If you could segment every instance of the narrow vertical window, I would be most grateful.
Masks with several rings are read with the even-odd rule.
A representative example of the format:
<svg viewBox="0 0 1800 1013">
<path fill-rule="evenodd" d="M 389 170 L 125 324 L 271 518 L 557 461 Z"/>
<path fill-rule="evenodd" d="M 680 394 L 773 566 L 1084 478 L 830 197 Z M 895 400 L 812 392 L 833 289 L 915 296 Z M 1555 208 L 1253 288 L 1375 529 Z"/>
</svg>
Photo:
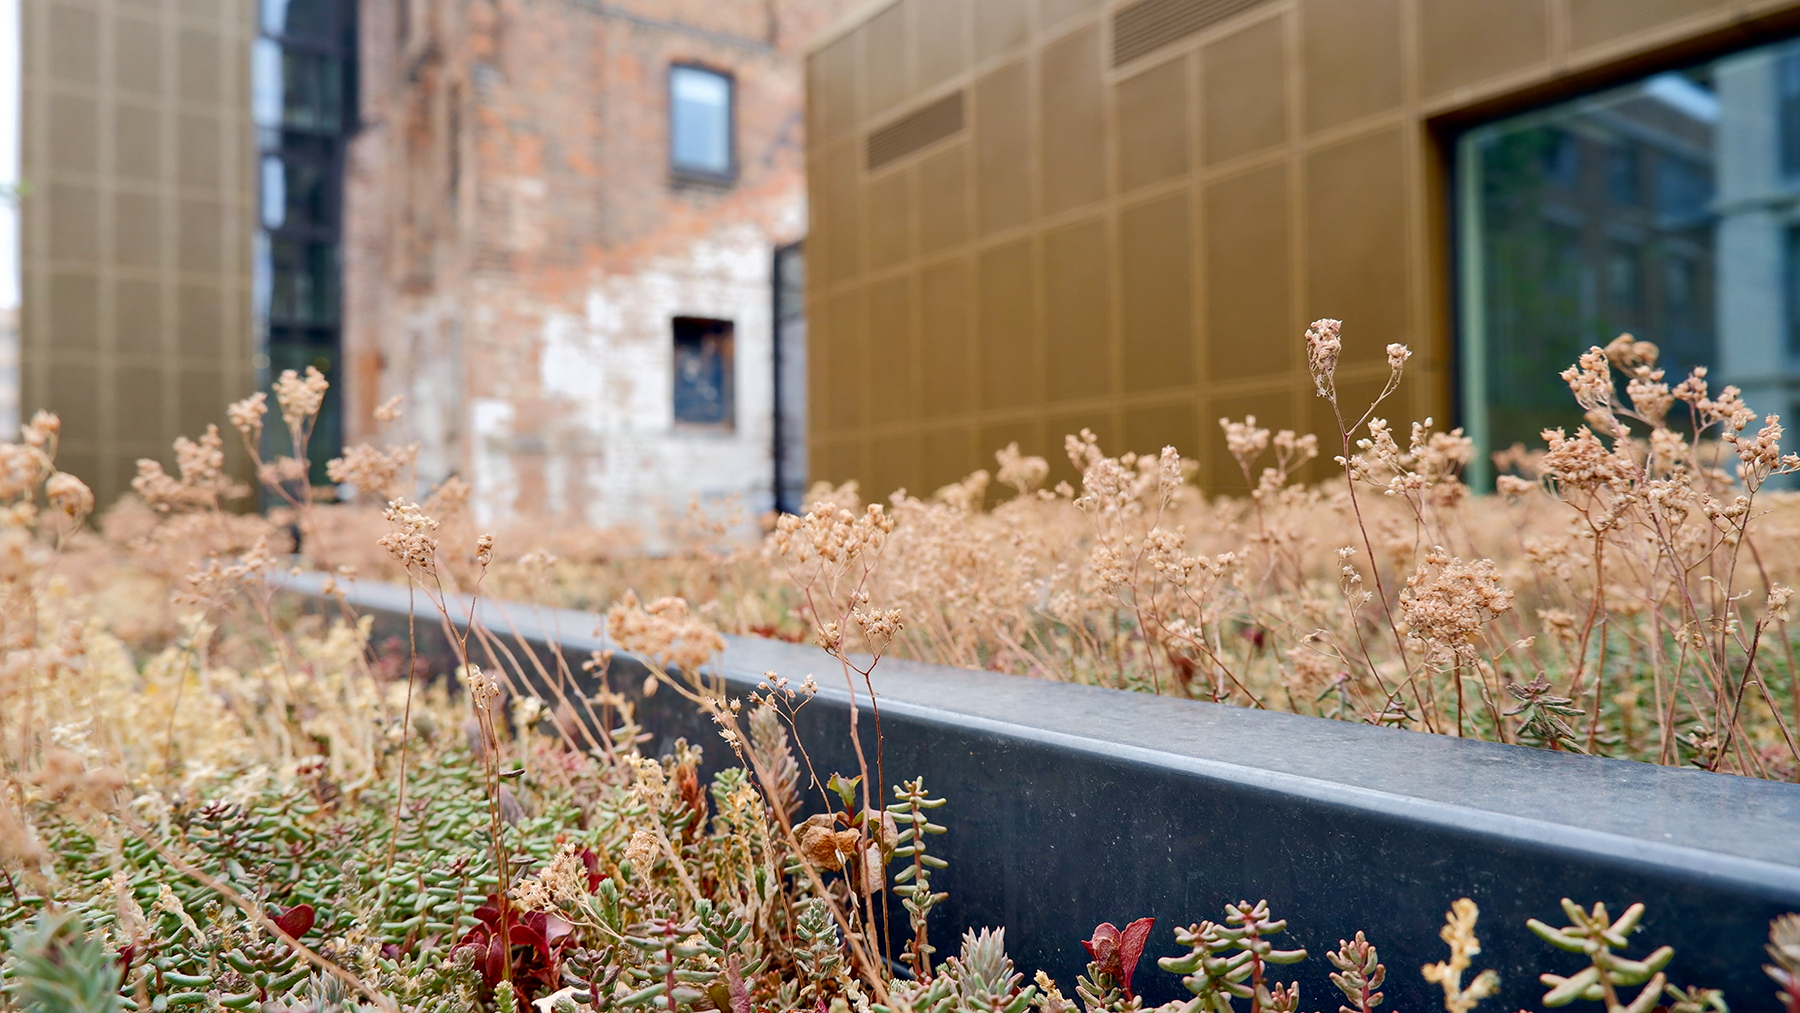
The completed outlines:
<svg viewBox="0 0 1800 1013">
<path fill-rule="evenodd" d="M 1791 50 L 1780 55 L 1776 61 L 1776 73 L 1777 109 L 1781 168 L 1784 174 L 1793 175 L 1800 174 L 1800 50 Z"/>
<path fill-rule="evenodd" d="M 1787 350 L 1790 355 L 1800 355 L 1800 226 L 1788 225 L 1785 230 L 1783 247 L 1784 271 L 1784 293 L 1785 303 Z"/>
<path fill-rule="evenodd" d="M 671 168 L 677 174 L 729 180 L 735 173 L 733 150 L 733 80 L 727 75 L 697 67 L 677 65 L 670 69 L 670 146 Z"/>
<path fill-rule="evenodd" d="M 734 427 L 733 326 L 731 321 L 684 317 L 673 319 L 673 419 L 677 426 L 729 430 Z"/>
</svg>

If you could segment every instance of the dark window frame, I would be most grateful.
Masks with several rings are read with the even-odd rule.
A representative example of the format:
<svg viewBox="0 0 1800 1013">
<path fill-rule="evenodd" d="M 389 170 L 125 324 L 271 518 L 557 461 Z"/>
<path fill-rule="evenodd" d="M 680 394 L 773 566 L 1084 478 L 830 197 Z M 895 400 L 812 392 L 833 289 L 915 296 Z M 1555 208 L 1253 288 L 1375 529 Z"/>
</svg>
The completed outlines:
<svg viewBox="0 0 1800 1013">
<path fill-rule="evenodd" d="M 667 69 L 665 94 L 666 100 L 667 153 L 670 176 L 674 181 L 729 186 L 738 180 L 740 165 L 737 147 L 737 79 L 731 71 L 703 63 L 687 61 L 672 61 Z M 681 164 L 676 157 L 676 113 L 675 84 L 678 72 L 683 70 L 693 71 L 721 78 L 726 86 L 726 147 L 727 169 L 721 172 Z"/>
<path fill-rule="evenodd" d="M 316 31 L 294 34 L 292 16 L 278 27 L 266 24 L 259 4 L 255 22 L 257 38 L 274 44 L 281 56 L 283 106 L 279 122 L 258 129 L 259 205 L 267 196 L 260 192 L 260 160 L 273 157 L 283 165 L 284 198 L 292 198 L 286 187 L 289 165 L 319 174 L 319 216 L 300 217 L 284 212 L 281 224 L 270 229 L 257 211 L 257 230 L 270 275 L 269 304 L 263 308 L 258 352 L 263 356 L 259 383 L 266 385 L 283 368 L 319 367 L 333 385 L 326 395 L 309 448 L 311 482 L 326 485 L 325 462 L 337 453 L 342 437 L 344 176 L 349 142 L 362 126 L 358 116 L 358 0 L 310 0 L 321 10 Z M 330 99 L 333 109 L 318 107 L 323 123 L 291 120 L 288 90 L 290 67 L 310 61 L 333 76 L 319 94 Z M 304 280 L 319 283 L 302 304 L 293 300 Z M 298 264 L 323 270 L 277 271 Z M 299 259 L 277 257 L 280 251 L 300 252 Z M 278 302 L 276 295 L 284 290 L 289 299 Z"/>
<path fill-rule="evenodd" d="M 670 322 L 671 382 L 671 421 L 674 432 L 685 433 L 731 435 L 737 432 L 735 359 L 736 347 L 736 321 L 726 319 L 683 315 L 672 317 Z M 697 333 L 703 344 L 708 338 L 722 338 L 719 401 L 719 419 L 682 418 L 681 413 L 682 399 L 681 359 L 684 328 Z"/>
</svg>

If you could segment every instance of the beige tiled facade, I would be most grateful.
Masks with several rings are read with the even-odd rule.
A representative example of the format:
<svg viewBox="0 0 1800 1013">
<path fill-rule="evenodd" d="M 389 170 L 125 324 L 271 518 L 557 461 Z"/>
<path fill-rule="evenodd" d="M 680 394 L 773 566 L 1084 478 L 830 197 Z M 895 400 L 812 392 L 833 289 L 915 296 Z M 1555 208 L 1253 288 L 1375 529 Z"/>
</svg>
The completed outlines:
<svg viewBox="0 0 1800 1013">
<path fill-rule="evenodd" d="M 1089 426 L 1110 450 L 1154 451 L 1167 443 L 1200 460 L 1202 486 L 1219 491 L 1243 484 L 1224 452 L 1217 419 L 1254 413 L 1262 424 L 1336 435 L 1326 406 L 1313 395 L 1299 346 L 1306 321 L 1326 315 L 1346 320 L 1343 384 L 1350 403 L 1379 387 L 1387 342 L 1407 342 L 1417 354 L 1391 418 L 1452 418 L 1453 367 L 1448 138 L 1461 124 L 1800 31 L 1800 3 L 1703 0 L 890 0 L 870 6 L 816 44 L 808 62 L 811 460 L 815 479 L 857 479 L 875 496 L 901 486 L 922 494 L 992 461 L 992 451 L 1014 440 L 1070 474 L 1060 451 L 1063 435 Z M 960 94 L 961 127 L 870 168 L 869 138 L 919 109 Z"/>
<path fill-rule="evenodd" d="M 224 403 L 247 394 L 253 381 L 250 314 L 251 244 L 254 210 L 248 66 L 255 5 L 241 0 L 22 0 L 22 279 L 21 408 L 26 417 L 39 408 L 55 411 L 64 419 L 60 466 L 88 480 L 104 504 L 126 491 L 138 457 L 169 458 L 172 438 L 222 420 Z"/>
</svg>

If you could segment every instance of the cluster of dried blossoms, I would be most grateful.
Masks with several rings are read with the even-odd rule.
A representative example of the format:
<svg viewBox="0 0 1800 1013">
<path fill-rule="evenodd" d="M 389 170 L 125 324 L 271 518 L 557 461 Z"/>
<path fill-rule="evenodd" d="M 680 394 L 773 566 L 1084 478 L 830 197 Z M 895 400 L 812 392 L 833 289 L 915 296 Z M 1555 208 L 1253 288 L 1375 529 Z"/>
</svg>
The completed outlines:
<svg viewBox="0 0 1800 1013">
<path fill-rule="evenodd" d="M 900 493 L 881 514 L 864 514 L 854 485 L 819 489 L 806 515 L 781 518 L 765 550 L 814 593 L 799 607 L 803 621 L 832 652 L 874 648 L 924 660 L 1368 721 L 1507 742 L 1538 742 L 1539 700 L 1562 699 L 1571 735 L 1550 739 L 1561 748 L 1785 779 L 1800 778 L 1800 676 L 1783 608 L 1799 570 L 1800 503 L 1773 480 L 1800 471 L 1800 458 L 1780 451 L 1780 419 L 1755 417 L 1734 387 L 1713 391 L 1702 368 L 1671 387 L 1656 365 L 1656 346 L 1626 337 L 1587 352 L 1563 375 L 1587 424 L 1544 433 L 1544 449 L 1497 454 L 1499 496 L 1473 496 L 1461 478 L 1474 449 L 1462 430 L 1438 431 L 1429 419 L 1400 428 L 1378 412 L 1399 387 L 1411 352 L 1397 344 L 1387 348 L 1388 375 L 1372 405 L 1340 405 L 1336 369 L 1345 338 L 1340 321 L 1318 320 L 1305 339 L 1316 388 L 1338 417 L 1339 477 L 1298 485 L 1320 448 L 1317 436 L 1261 427 L 1254 416 L 1219 423 L 1249 495 L 1209 498 L 1192 485 L 1193 466 L 1167 447 L 1159 454 L 1110 456 L 1091 432 L 1069 437 L 1066 450 L 1081 482 L 1043 489 L 1049 466 L 1010 447 L 996 456 L 1008 496 L 994 497 L 985 471 L 923 498 Z M 862 628 L 819 603 L 826 576 L 904 616 L 904 629 Z M 869 550 L 846 553 L 853 524 L 887 523 Z"/>
</svg>

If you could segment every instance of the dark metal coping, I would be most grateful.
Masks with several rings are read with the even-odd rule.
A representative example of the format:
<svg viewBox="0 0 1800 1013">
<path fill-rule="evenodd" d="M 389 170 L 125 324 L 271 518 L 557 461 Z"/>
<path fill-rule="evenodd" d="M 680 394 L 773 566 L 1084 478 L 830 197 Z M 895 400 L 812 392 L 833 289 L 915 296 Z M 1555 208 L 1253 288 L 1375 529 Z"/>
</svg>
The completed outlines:
<svg viewBox="0 0 1800 1013">
<path fill-rule="evenodd" d="M 1529 916 L 1562 925 L 1559 898 L 1605 902 L 1615 915 L 1635 900 L 1649 906 L 1632 957 L 1664 942 L 1676 947 L 1673 982 L 1722 988 L 1738 1010 L 1769 1008 L 1773 985 L 1760 971 L 1769 920 L 1800 907 L 1800 786 L 889 659 L 876 670 L 888 782 L 917 775 L 950 802 L 939 814 L 951 833 L 932 842 L 952 864 L 933 881 L 951 897 L 933 918 L 941 960 L 964 927 L 1006 925 L 1010 953 L 1022 969 L 1046 969 L 1070 998 L 1086 958 L 1079 944 L 1096 923 L 1154 915 L 1159 920 L 1135 983 L 1151 1004 L 1186 994 L 1150 957 L 1176 954 L 1171 928 L 1221 916 L 1226 901 L 1265 898 L 1291 926 L 1278 943 L 1308 947 L 1311 959 L 1274 977 L 1301 981 L 1304 1008 L 1329 1008 L 1338 1001 L 1323 953 L 1360 928 L 1389 965 L 1386 1009 L 1439 1009 L 1443 995 L 1417 973 L 1421 964 L 1447 956 L 1437 932 L 1451 900 L 1468 895 L 1481 905 L 1479 968 L 1499 970 L 1502 992 L 1482 1005 L 1492 1013 L 1541 1003 L 1537 972 L 1574 973 L 1581 961 L 1538 940 L 1523 925 Z M 846 732 L 848 694 L 838 665 L 812 646 L 733 636 L 718 666 L 732 694 L 748 693 L 767 672 L 819 681 L 820 693 L 800 714 L 799 732 L 820 775 L 856 771 Z M 546 658 L 559 643 L 570 668 L 607 645 L 598 615 L 483 601 L 476 617 L 518 651 L 515 634 Z M 640 719 L 666 749 L 679 734 L 706 746 L 711 760 L 728 756 L 714 729 L 672 692 L 641 700 Z M 405 635 L 406 588 L 365 582 L 345 585 L 350 606 L 376 618 L 377 636 Z M 441 619 L 418 593 L 422 650 L 443 657 Z M 321 574 L 280 578 L 287 589 L 317 600 Z M 623 654 L 614 665 L 618 689 L 642 681 L 642 670 Z M 873 726 L 864 696 L 860 729 L 872 743 Z"/>
</svg>

